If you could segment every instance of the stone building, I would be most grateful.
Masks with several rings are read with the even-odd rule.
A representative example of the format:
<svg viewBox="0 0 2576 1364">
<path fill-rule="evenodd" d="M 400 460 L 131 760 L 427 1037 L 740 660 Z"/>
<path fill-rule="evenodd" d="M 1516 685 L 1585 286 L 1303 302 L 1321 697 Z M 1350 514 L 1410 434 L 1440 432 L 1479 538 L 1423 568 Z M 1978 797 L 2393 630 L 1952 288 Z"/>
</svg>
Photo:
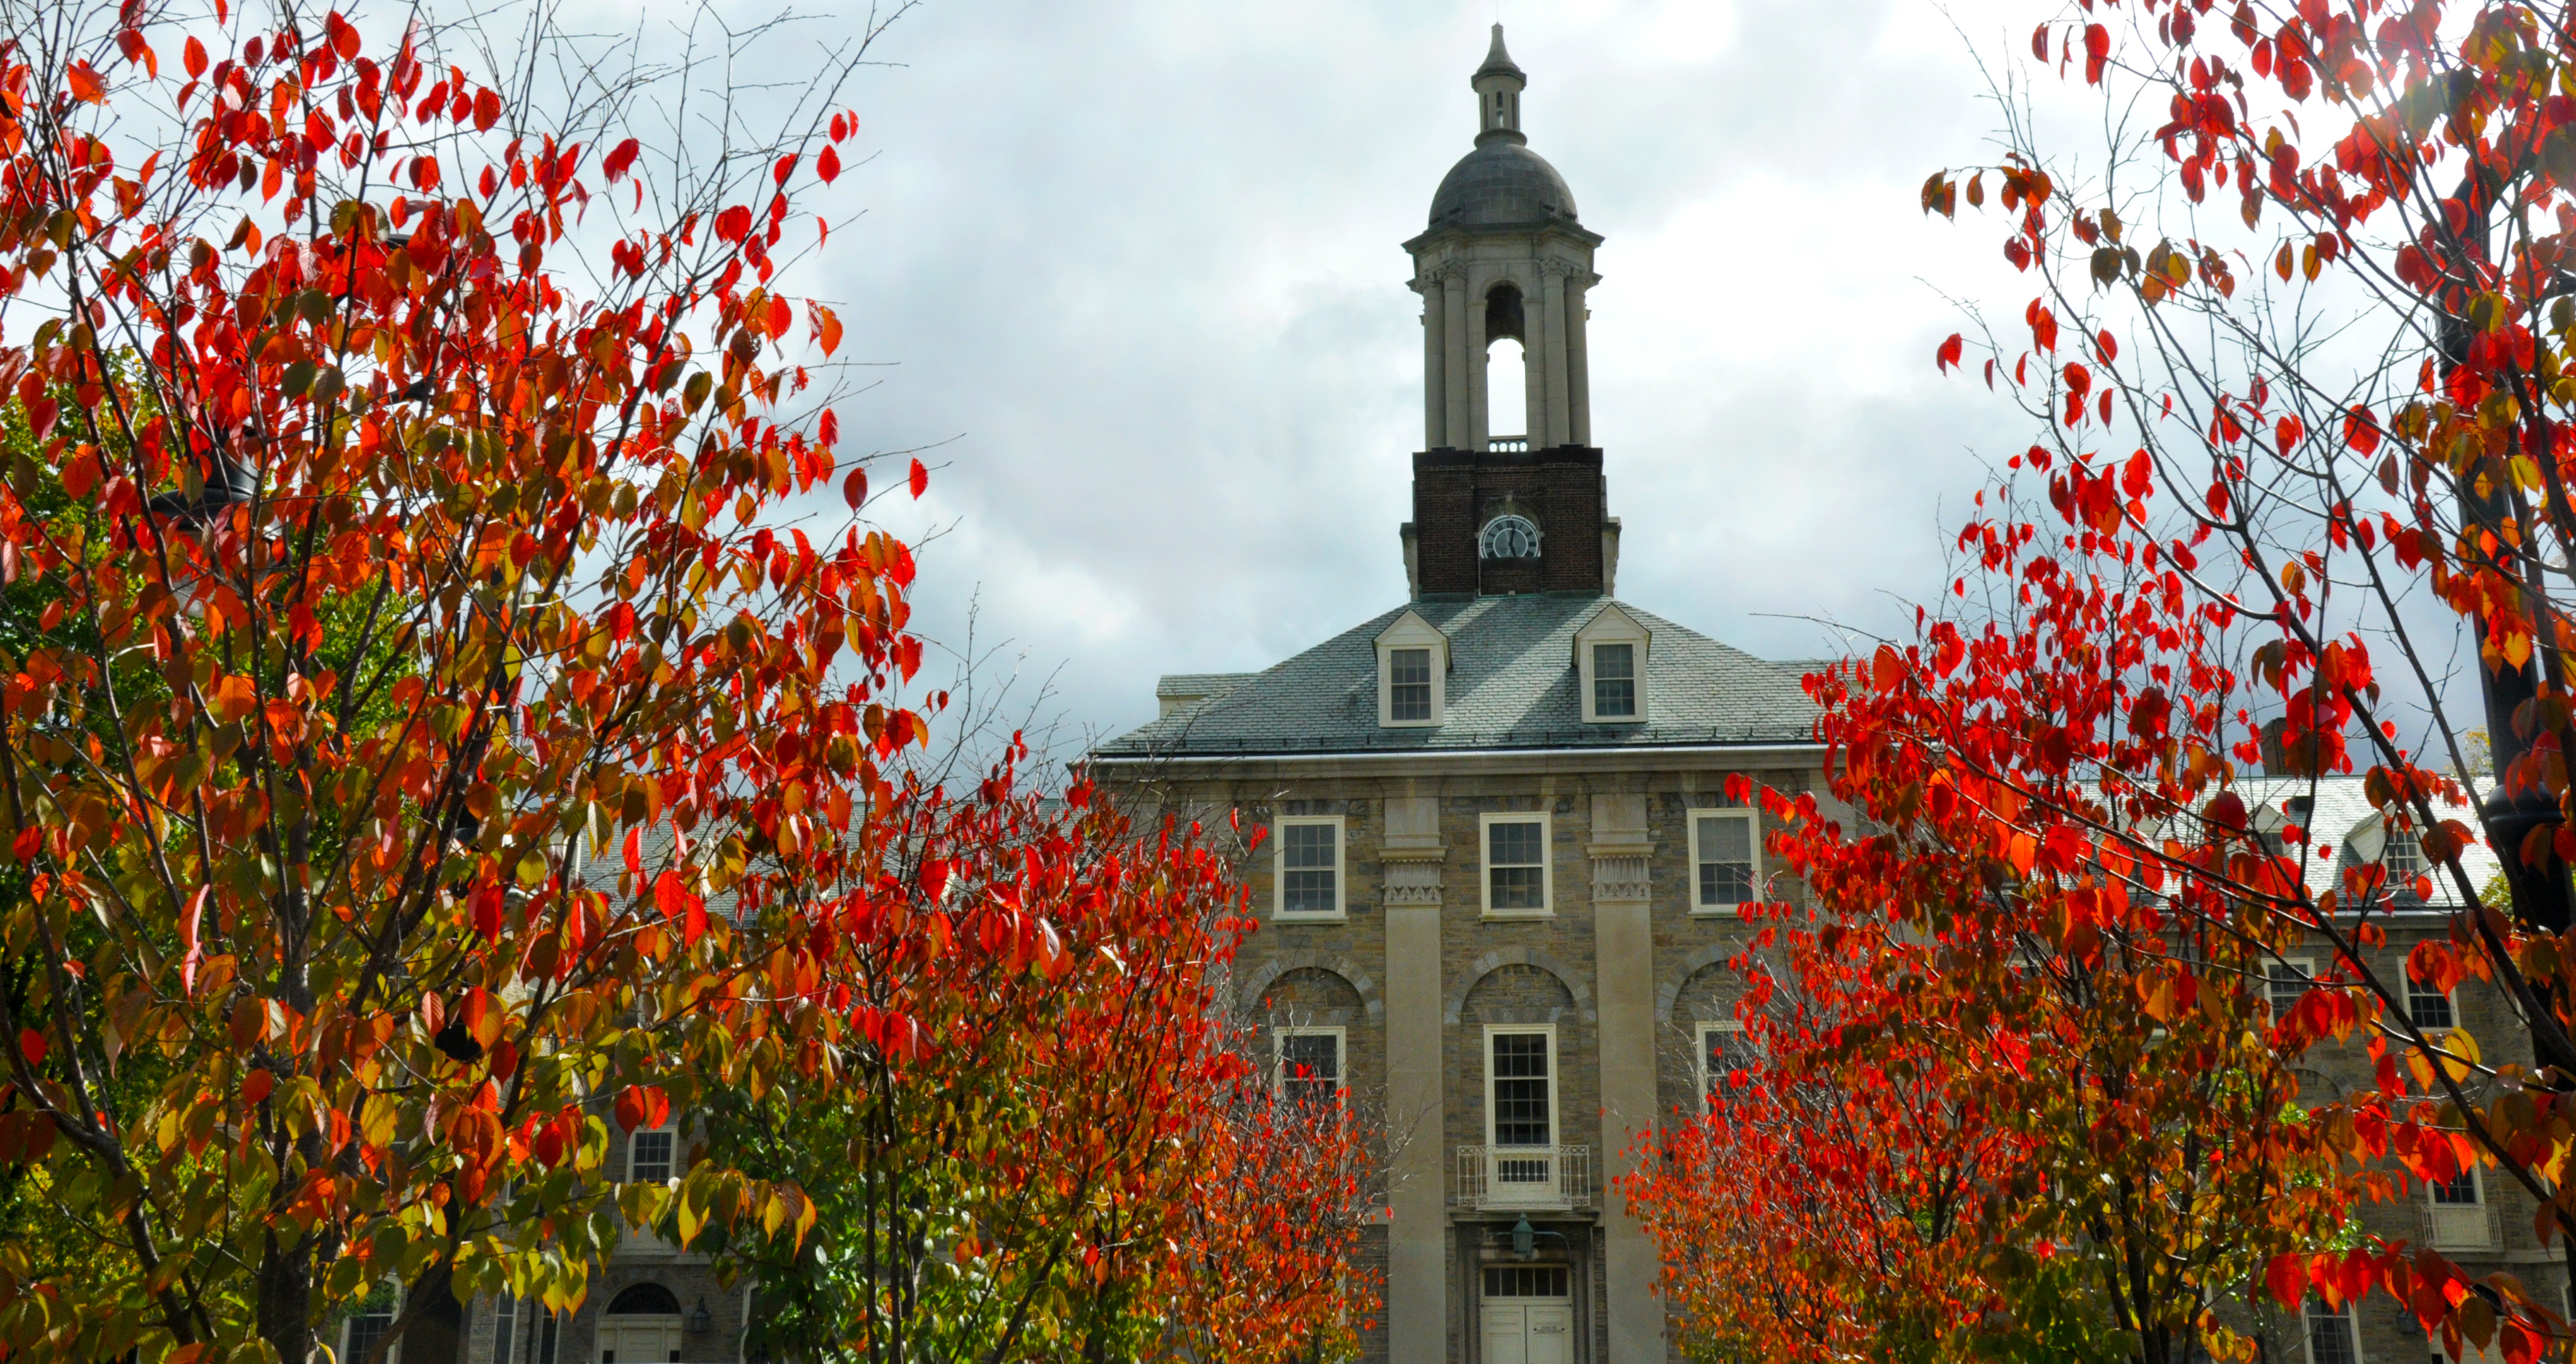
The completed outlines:
<svg viewBox="0 0 2576 1364">
<path fill-rule="evenodd" d="M 1387 1301 L 1369 1356 L 1411 1364 L 1660 1364 L 1668 1353 L 1655 1250 L 1608 1190 L 1636 1131 L 1697 1102 L 1711 1052 L 1723 1053 L 1734 1021 L 1725 959 L 1742 945 L 1736 907 L 1766 883 L 1757 813 L 1726 797 L 1731 774 L 1790 790 L 1816 786 L 1820 759 L 1798 664 L 1762 661 L 1613 596 L 1620 524 L 1607 513 L 1603 452 L 1592 444 L 1586 338 L 1597 234 L 1582 225 L 1566 183 L 1521 132 L 1523 73 L 1505 52 L 1500 28 L 1473 82 L 1481 131 L 1435 193 L 1426 230 L 1407 244 L 1423 306 L 1425 443 L 1413 459 L 1413 520 L 1400 529 L 1409 600 L 1261 673 L 1164 677 L 1157 721 L 1096 749 L 1093 771 L 1147 817 L 1155 806 L 1266 824 L 1269 836 L 1247 879 L 1267 921 L 1246 946 L 1235 989 L 1239 1007 L 1263 1016 L 1281 1070 L 1334 1078 L 1389 1132 L 1391 1187 L 1377 1242 Z M 1488 349 L 1506 337 L 1522 343 L 1526 400 L 1519 434 L 1497 434 L 1488 399 Z"/>
</svg>

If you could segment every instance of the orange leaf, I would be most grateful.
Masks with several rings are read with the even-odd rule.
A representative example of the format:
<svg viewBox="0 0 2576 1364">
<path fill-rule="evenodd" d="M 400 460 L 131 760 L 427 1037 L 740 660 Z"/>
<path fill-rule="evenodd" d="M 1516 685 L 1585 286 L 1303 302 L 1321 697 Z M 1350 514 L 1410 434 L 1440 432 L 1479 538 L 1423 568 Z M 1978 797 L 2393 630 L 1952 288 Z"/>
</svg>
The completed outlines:
<svg viewBox="0 0 2576 1364">
<path fill-rule="evenodd" d="M 104 104 L 105 83 L 85 60 L 73 63 L 67 74 L 71 93 L 79 100 L 93 104 Z"/>
</svg>

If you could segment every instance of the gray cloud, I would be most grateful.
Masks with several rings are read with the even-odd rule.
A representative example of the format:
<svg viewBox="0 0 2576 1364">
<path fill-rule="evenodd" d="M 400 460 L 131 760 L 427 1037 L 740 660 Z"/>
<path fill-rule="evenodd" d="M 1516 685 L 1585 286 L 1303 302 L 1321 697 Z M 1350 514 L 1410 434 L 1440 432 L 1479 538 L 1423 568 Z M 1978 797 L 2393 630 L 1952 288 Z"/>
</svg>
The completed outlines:
<svg viewBox="0 0 2576 1364">
<path fill-rule="evenodd" d="M 1076 6 L 1039 0 L 936 0 L 899 26 L 857 94 L 872 160 L 852 191 L 869 212 L 809 268 L 813 291 L 839 299 L 862 357 L 896 362 L 876 389 L 842 407 L 845 439 L 887 449 L 955 436 L 928 500 L 880 504 L 897 530 L 954 527 L 925 552 L 919 626 L 936 640 L 961 641 L 968 602 L 981 597 L 980 634 L 1058 676 L 1063 717 L 1111 733 L 1150 717 L 1159 672 L 1261 668 L 1402 599 L 1396 526 L 1408 516 L 1409 455 L 1422 443 L 1417 308 L 1400 242 L 1419 231 L 1433 187 L 1473 136 L 1468 74 L 1482 55 L 1492 4 L 1331 0 L 1273 7 L 1174 0 Z M 1513 54 L 1531 75 L 1525 123 L 1606 241 L 1592 298 L 1596 427 L 1625 534 L 1621 595 L 1755 652 L 1796 658 L 1838 647 L 1815 616 L 1895 632 L 1941 587 L 1941 537 L 1997 457 L 2028 439 L 2003 405 L 1931 368 L 1933 346 L 1959 322 L 1936 288 L 2017 308 L 2030 291 L 1999 258 L 1997 225 L 1923 219 L 1914 188 L 1931 168 L 1983 158 L 1995 118 L 1967 43 L 1928 5 L 1591 1 L 1505 9 Z M 2006 50 L 2001 18 L 1965 23 L 1989 57 Z"/>
</svg>

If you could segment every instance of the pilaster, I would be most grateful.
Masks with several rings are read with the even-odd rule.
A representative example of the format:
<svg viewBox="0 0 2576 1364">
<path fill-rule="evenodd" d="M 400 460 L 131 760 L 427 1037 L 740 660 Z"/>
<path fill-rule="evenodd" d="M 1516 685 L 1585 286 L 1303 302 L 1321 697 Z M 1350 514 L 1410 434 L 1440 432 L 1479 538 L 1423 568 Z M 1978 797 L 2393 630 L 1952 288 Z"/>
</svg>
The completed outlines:
<svg viewBox="0 0 2576 1364">
<path fill-rule="evenodd" d="M 1444 341 L 1446 328 L 1446 285 L 1436 273 L 1426 272 L 1413 283 L 1424 300 L 1423 326 L 1425 353 L 1426 449 L 1441 448 L 1445 443 L 1446 414 Z"/>
<path fill-rule="evenodd" d="M 1440 274 L 1444 316 L 1443 365 L 1444 379 L 1442 391 L 1445 415 L 1441 441 L 1429 448 L 1473 448 L 1469 443 L 1468 362 L 1468 327 L 1467 284 L 1463 265 L 1452 262 L 1441 267 Z"/>
<path fill-rule="evenodd" d="M 1435 796 L 1395 796 L 1386 801 L 1386 836 L 1381 852 L 1386 940 L 1385 987 L 1389 1136 L 1393 1145 L 1386 1314 L 1390 1364 L 1437 1364 L 1446 1357 L 1447 1333 L 1444 1262 L 1445 1196 L 1441 934 L 1443 847 Z"/>
<path fill-rule="evenodd" d="M 1592 798 L 1592 840 L 1586 849 L 1593 871 L 1600 1083 L 1604 1185 L 1631 1170 L 1634 1135 L 1655 1125 L 1657 1113 L 1653 1018 L 1655 991 L 1650 913 L 1652 844 L 1646 830 L 1644 794 L 1596 793 Z M 1665 1359 L 1661 1306 L 1653 1292 L 1661 1267 L 1652 1241 L 1615 1196 L 1605 1198 L 1603 1230 L 1609 1345 L 1607 1364 L 1660 1364 Z"/>
<path fill-rule="evenodd" d="M 1533 389 L 1543 389 L 1545 396 L 1545 447 L 1561 446 L 1572 442 L 1568 383 L 1567 264 L 1554 259 L 1541 261 L 1546 364 L 1544 376 L 1533 375 Z M 1532 447 L 1539 448 L 1539 428 L 1532 425 Z"/>
</svg>

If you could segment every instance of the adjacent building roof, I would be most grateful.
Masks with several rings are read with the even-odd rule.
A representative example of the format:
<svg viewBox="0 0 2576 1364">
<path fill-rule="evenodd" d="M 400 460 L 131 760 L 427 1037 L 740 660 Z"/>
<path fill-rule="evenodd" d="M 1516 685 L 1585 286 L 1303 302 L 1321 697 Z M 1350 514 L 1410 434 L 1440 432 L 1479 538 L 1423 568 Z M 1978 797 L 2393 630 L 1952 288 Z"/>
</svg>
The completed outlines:
<svg viewBox="0 0 2576 1364">
<path fill-rule="evenodd" d="M 2237 782 L 2236 790 L 2246 803 L 2256 832 L 2269 833 L 2285 824 L 2303 828 L 2309 840 L 2302 863 L 2303 878 L 2313 896 L 2333 890 L 2342 895 L 2343 870 L 2378 861 L 2385 842 L 2381 814 L 2369 803 L 2364 777 L 2335 775 L 2316 779 L 2268 775 Z M 2462 851 L 2461 864 L 2472 884 L 2482 889 L 2502 871 L 2495 850 L 2478 841 Z M 2410 893 L 2398 896 L 2399 906 L 2449 910 L 2461 904 L 2455 885 L 2448 876 L 2433 875 L 2434 894 L 2430 902 L 2417 902 Z M 2438 818 L 2459 820 L 2474 830 L 2480 829 L 2478 813 L 2467 805 L 2435 804 Z M 2284 854 L 2298 859 L 2303 849 L 2291 845 Z"/>
<path fill-rule="evenodd" d="M 1800 682 L 1818 664 L 1762 660 L 1621 602 L 1651 633 L 1645 669 L 1647 718 L 1641 723 L 1584 723 L 1573 656 L 1574 634 L 1612 601 L 1599 595 L 1552 594 L 1420 602 L 1392 609 L 1262 672 L 1237 675 L 1176 675 L 1157 688 L 1159 698 L 1210 685 L 1210 695 L 1097 748 L 1103 758 L 1281 755 L 1303 753 L 1550 748 L 1811 744 L 1815 711 Z M 1447 635 L 1450 657 L 1441 724 L 1428 728 L 1382 728 L 1379 723 L 1376 637 L 1407 608 Z"/>
</svg>

